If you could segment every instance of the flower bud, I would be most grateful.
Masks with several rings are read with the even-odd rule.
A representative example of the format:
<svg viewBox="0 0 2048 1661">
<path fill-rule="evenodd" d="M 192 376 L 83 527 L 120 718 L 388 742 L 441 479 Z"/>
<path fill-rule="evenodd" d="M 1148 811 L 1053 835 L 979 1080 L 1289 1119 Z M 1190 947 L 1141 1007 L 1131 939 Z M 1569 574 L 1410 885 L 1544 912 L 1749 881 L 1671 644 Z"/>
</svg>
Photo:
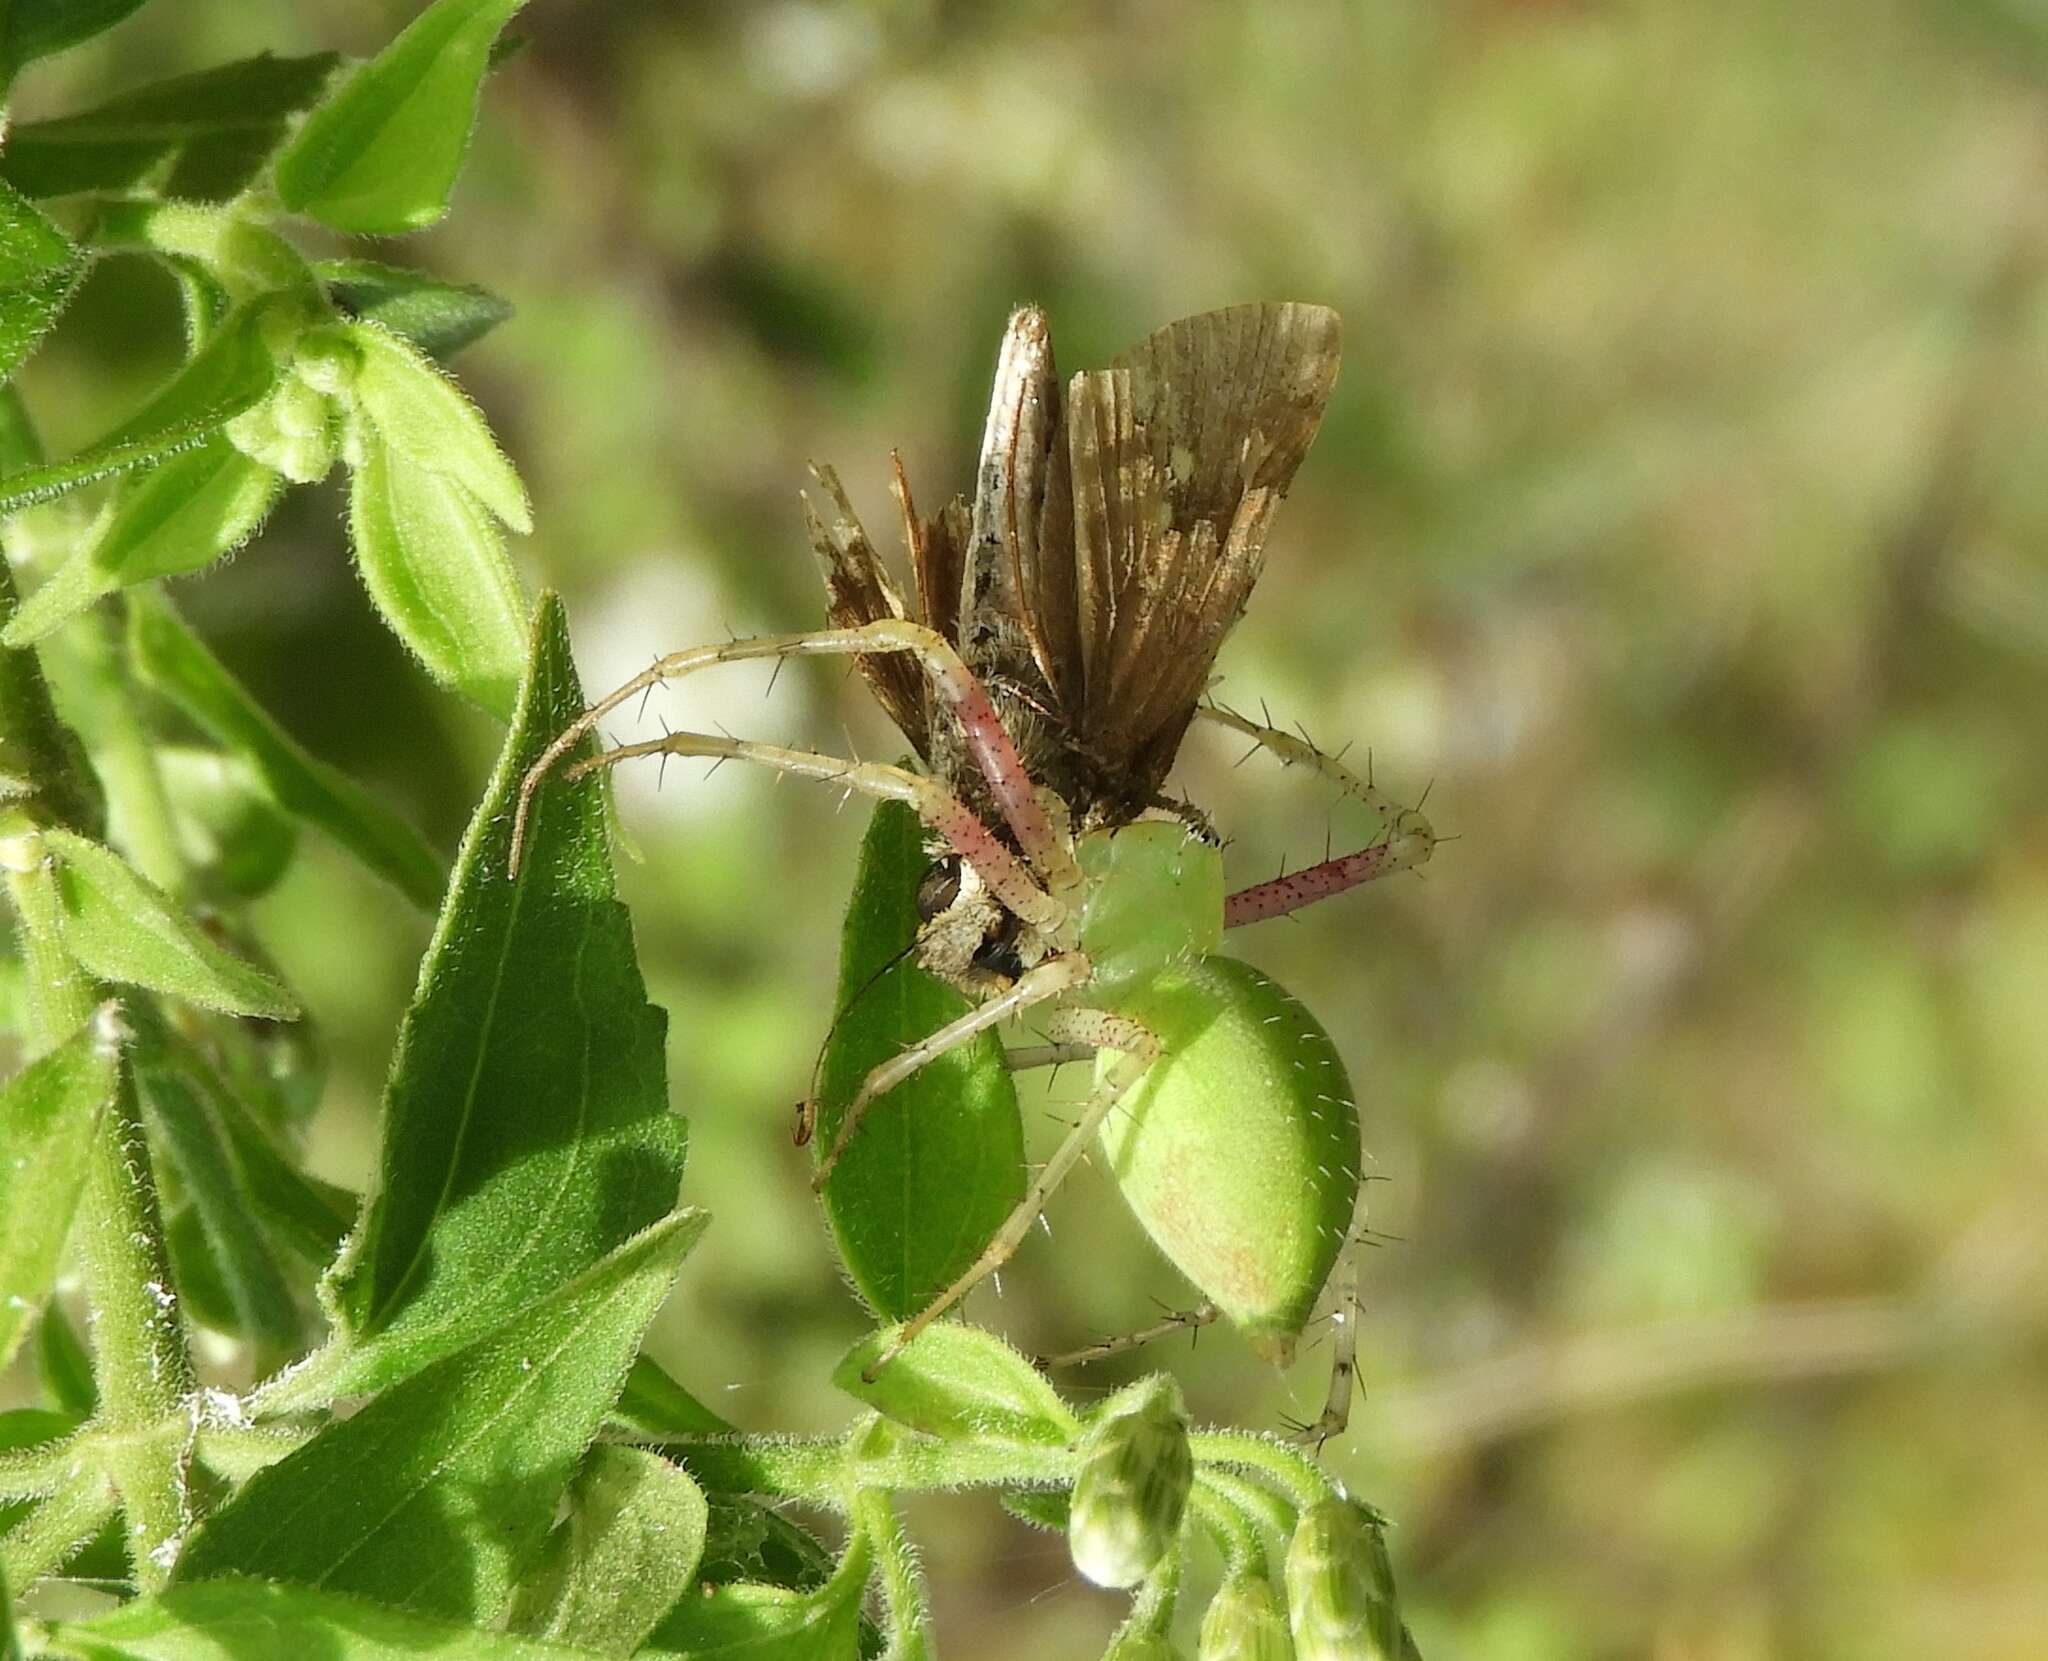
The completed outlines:
<svg viewBox="0 0 2048 1661">
<path fill-rule="evenodd" d="M 339 397 L 351 393 L 361 362 L 360 351 L 341 329 L 330 325 L 307 330 L 297 341 L 291 365 L 292 374 L 309 388 L 327 396 Z"/>
<path fill-rule="evenodd" d="M 1070 1510 L 1069 1545 L 1077 1569 L 1097 1585 L 1114 1588 L 1134 1588 L 1163 1559 L 1176 1539 L 1193 1480 L 1186 1417 L 1176 1388 L 1164 1378 L 1142 1385 L 1095 1424 L 1084 1443 Z"/>
<path fill-rule="evenodd" d="M 1391 1567 L 1379 1528 L 1360 1508 L 1346 1501 L 1334 1499 L 1321 1502 L 1303 1513 L 1290 1544 L 1285 1573 L 1295 1651 L 1299 1661 L 1398 1661 L 1404 1651 Z"/>
<path fill-rule="evenodd" d="M 1109 1649 L 1104 1652 L 1103 1661 L 1181 1661 L 1181 1655 L 1165 1637 L 1150 1633 L 1122 1633 L 1113 1639 Z"/>
<path fill-rule="evenodd" d="M 1235 1573 L 1226 1580 L 1207 1609 L 1200 1629 L 1196 1661 L 1289 1661 L 1295 1655 L 1286 1618 L 1269 1582 L 1262 1576 Z"/>
</svg>

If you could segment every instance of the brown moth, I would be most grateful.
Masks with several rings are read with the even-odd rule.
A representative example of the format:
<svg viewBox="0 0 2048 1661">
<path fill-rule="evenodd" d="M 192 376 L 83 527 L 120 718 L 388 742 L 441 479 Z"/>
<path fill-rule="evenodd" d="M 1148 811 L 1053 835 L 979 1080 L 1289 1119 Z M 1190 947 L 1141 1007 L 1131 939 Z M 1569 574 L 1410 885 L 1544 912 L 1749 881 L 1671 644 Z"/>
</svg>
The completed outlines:
<svg viewBox="0 0 2048 1661">
<path fill-rule="evenodd" d="M 1062 397 L 1045 313 L 1025 306 L 1010 317 L 999 353 L 971 508 L 957 496 L 932 519 L 920 518 L 899 464 L 894 478 L 913 574 L 915 611 L 859 523 L 832 469 L 816 470 L 835 515 L 829 524 L 810 510 L 810 533 L 827 581 L 831 622 L 846 627 L 892 618 L 924 622 L 948 640 L 992 694 L 1030 771 L 1065 804 L 1075 830 L 1121 825 L 1166 802 L 1159 793 L 1227 637 L 1259 576 L 1273 513 L 1313 441 L 1339 367 L 1339 316 L 1326 306 L 1272 301 L 1207 312 L 1166 325 L 1101 369 L 1075 374 Z M 858 659 L 875 694 L 931 770 L 994 822 L 982 777 L 915 660 L 896 654 Z"/>
</svg>

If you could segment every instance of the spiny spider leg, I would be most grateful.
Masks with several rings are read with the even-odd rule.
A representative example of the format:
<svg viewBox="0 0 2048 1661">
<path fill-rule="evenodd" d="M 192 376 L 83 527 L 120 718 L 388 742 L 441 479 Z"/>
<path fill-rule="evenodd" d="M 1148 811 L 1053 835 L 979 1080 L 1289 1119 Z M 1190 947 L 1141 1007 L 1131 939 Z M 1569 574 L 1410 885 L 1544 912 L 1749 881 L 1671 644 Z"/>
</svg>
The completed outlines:
<svg viewBox="0 0 2048 1661">
<path fill-rule="evenodd" d="M 1004 1064 L 1012 1073 L 1055 1067 L 1078 1061 L 1092 1060 L 1096 1052 L 1095 1045 L 1079 1043 L 1048 1043 L 1013 1047 L 1005 1051 Z"/>
<path fill-rule="evenodd" d="M 1059 955 L 1029 970 L 1004 992 L 987 1000 L 870 1071 L 847 1106 L 831 1146 L 814 1177 L 813 1189 L 823 1188 L 874 1101 L 926 1065 L 1011 1016 L 1084 984 L 1094 971 L 1089 958 L 1077 952 Z M 803 1104 L 804 1124 L 815 1124 L 816 1104 L 812 1101 Z"/>
<path fill-rule="evenodd" d="M 1225 901 L 1224 927 L 1233 928 L 1295 911 L 1377 878 L 1419 866 L 1428 860 L 1438 839 L 1420 808 L 1401 808 L 1376 787 L 1301 737 L 1245 717 L 1224 707 L 1208 703 L 1197 710 L 1200 716 L 1253 739 L 1256 745 L 1276 755 L 1284 765 L 1306 765 L 1381 816 L 1386 826 L 1380 837 L 1364 848 L 1230 894 Z"/>
<path fill-rule="evenodd" d="M 1296 1439 L 1304 1444 L 1313 1443 L 1318 1451 L 1331 1439 L 1342 1434 L 1348 1424 L 1356 1375 L 1357 1333 L 1361 1309 L 1358 1241 L 1348 1240 L 1336 1274 L 1336 1301 L 1331 1317 L 1333 1332 L 1332 1368 L 1324 1407 L 1315 1422 L 1295 1427 Z"/>
<path fill-rule="evenodd" d="M 538 758 L 522 782 L 513 829 L 511 867 L 516 872 L 533 794 L 548 773 L 609 713 L 644 690 L 716 664 L 765 657 L 910 653 L 918 659 L 939 698 L 948 706 L 1008 826 L 1033 867 L 1059 892 L 1077 888 L 1080 876 L 1063 841 L 1040 802 L 1030 778 L 985 688 L 949 643 L 933 629 L 901 619 L 884 619 L 853 627 L 757 637 L 702 646 L 670 654 L 601 699 L 561 733 Z"/>
<path fill-rule="evenodd" d="M 751 761 L 788 774 L 834 783 L 867 795 L 904 802 L 964 860 L 974 867 L 998 901 L 1033 925 L 1054 930 L 1067 919 L 1068 909 L 1038 885 L 1027 868 L 959 798 L 932 779 L 898 767 L 852 761 L 823 754 L 723 736 L 674 731 L 659 739 L 619 747 L 575 763 L 564 776 L 569 780 L 646 755 L 675 755 Z M 536 773 L 529 772 L 528 784 L 536 782 Z"/>
<path fill-rule="evenodd" d="M 1197 1331 L 1220 1318 L 1220 1312 L 1214 1304 L 1205 1302 L 1187 1309 L 1173 1312 L 1151 1326 L 1129 1334 L 1108 1338 L 1072 1351 L 1048 1357 L 1038 1357 L 1035 1363 L 1041 1370 L 1086 1365 L 1129 1351 L 1181 1331 Z"/>
<path fill-rule="evenodd" d="M 1109 1113 L 1161 1054 L 1160 1042 L 1147 1028 L 1129 1019 L 1093 1009 L 1055 1010 L 1046 1022 L 1047 1031 L 1059 1042 L 1075 1042 L 1122 1052 L 1097 1081 L 1078 1119 L 1039 1172 L 1022 1199 L 973 1264 L 922 1311 L 902 1326 L 862 1376 L 871 1382 L 889 1361 L 976 1285 L 1001 1267 L 1024 1241 L 1050 1197 L 1080 1159 Z"/>
</svg>

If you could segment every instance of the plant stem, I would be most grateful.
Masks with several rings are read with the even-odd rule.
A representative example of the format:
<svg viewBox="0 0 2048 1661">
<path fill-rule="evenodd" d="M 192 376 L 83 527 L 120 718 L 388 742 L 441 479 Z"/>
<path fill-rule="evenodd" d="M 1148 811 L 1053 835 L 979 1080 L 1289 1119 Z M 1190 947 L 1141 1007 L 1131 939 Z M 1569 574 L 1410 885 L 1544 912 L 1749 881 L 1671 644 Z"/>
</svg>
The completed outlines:
<svg viewBox="0 0 2048 1661">
<path fill-rule="evenodd" d="M 167 1580 L 173 1544 L 188 1521 L 182 1400 L 196 1385 L 172 1279 L 149 1152 L 142 1130 L 132 1074 L 123 1064 L 118 1087 L 94 1129 L 77 1229 L 88 1295 L 100 1426 L 134 1434 L 111 1441 L 103 1468 L 120 1492 L 128 1523 L 128 1548 L 138 1586 L 153 1591 Z M 4 861 L 27 977 L 32 1046 L 45 1049 L 91 1018 L 104 993 L 64 946 L 55 873 L 40 845 L 29 803 L 49 810 L 80 792 L 40 674 L 26 653 L 0 652 L 0 731 L 15 738 L 26 723 L 47 723 L 40 740 L 15 744 L 10 759 L 30 758 L 36 768 L 21 781 L 22 806 L 5 815 Z M 14 598 L 10 579 L 0 591 L 0 616 L 12 614 Z"/>
<path fill-rule="evenodd" d="M 171 1273 L 149 1154 L 141 1125 L 132 1074 L 124 1067 L 119 1087 L 101 1120 L 90 1154 L 80 1235 L 100 1405 L 99 1422 L 116 1431 L 150 1432 L 110 1443 L 107 1464 L 122 1493 L 128 1519 L 128 1547 L 137 1582 L 147 1592 L 167 1580 L 174 1543 L 190 1519 L 180 1404 L 196 1386 Z"/>
<path fill-rule="evenodd" d="M 948 1442 L 907 1436 L 883 1453 L 855 1455 L 845 1438 L 802 1440 L 744 1436 L 664 1439 L 658 1446 L 684 1464 L 706 1487 L 808 1501 L 840 1509 L 849 1488 L 912 1491 L 984 1486 L 1070 1484 L 1076 1458 L 1071 1448 L 1001 1443 Z"/>
<path fill-rule="evenodd" d="M 24 1586 L 61 1565 L 75 1550 L 93 1537 L 117 1509 L 117 1495 L 101 1470 L 80 1464 L 68 1478 L 0 1540 L 0 1563 L 10 1584 Z"/>
<path fill-rule="evenodd" d="M 1310 1459 L 1278 1440 L 1243 1432 L 1207 1431 L 1191 1434 L 1190 1447 L 1197 1464 L 1213 1464 L 1248 1471 L 1270 1480 L 1302 1511 L 1337 1494 L 1336 1486 Z"/>
<path fill-rule="evenodd" d="M 888 1642 L 884 1661 L 932 1661 L 933 1653 L 929 1609 L 915 1552 L 885 1491 L 869 1488 L 855 1493 L 850 1510 L 857 1527 L 866 1535 L 875 1553 L 887 1620 Z"/>
<path fill-rule="evenodd" d="M 1191 1497 L 1196 1513 L 1216 1540 L 1225 1558 L 1229 1572 L 1264 1576 L 1267 1572 L 1266 1550 L 1257 1527 L 1235 1499 L 1212 1481 L 1207 1472 L 1197 1476 Z"/>
<path fill-rule="evenodd" d="M 92 1015 L 100 989 L 66 949 L 61 936 L 61 909 L 54 864 L 26 810 L 13 809 L 0 814 L 0 861 L 16 920 L 16 942 L 25 968 L 24 989 L 28 1034 L 27 1059 L 34 1059 L 68 1038 Z"/>
<path fill-rule="evenodd" d="M 1198 1484 L 1208 1488 L 1246 1517 L 1253 1519 L 1282 1542 L 1290 1537 L 1298 1520 L 1297 1511 L 1268 1486 L 1224 1467 L 1212 1466 L 1201 1469 L 1197 1475 Z"/>
</svg>

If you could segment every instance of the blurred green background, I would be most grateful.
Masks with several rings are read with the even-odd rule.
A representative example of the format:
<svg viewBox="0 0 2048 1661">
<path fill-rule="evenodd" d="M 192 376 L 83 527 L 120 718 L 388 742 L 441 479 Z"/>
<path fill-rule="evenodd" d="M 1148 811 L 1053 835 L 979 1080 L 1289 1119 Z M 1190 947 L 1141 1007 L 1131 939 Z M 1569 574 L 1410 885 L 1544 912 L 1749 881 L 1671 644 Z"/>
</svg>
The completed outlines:
<svg viewBox="0 0 2048 1661">
<path fill-rule="evenodd" d="M 807 457 L 836 461 L 878 537 L 892 533 L 885 460 L 898 446 L 927 506 L 968 483 L 997 330 L 1018 299 L 1047 304 L 1066 369 L 1094 363 L 1172 316 L 1244 299 L 1314 298 L 1345 314 L 1348 358 L 1327 423 L 1278 526 L 1264 583 L 1224 656 L 1224 698 L 1362 749 L 1456 841 L 1415 878 L 1251 931 L 1237 944 L 1321 1013 L 1355 1073 L 1377 1171 L 1354 1430 L 1326 1459 L 1399 1522 L 1395 1552 L 1425 1654 L 1458 1659 L 2036 1658 L 2048 1652 L 2048 742 L 2048 9 L 2038 1 L 1381 4 L 536 4 L 487 98 L 471 168 L 445 227 L 376 253 L 498 289 L 520 314 L 456 362 L 534 487 L 540 531 L 518 551 L 529 577 L 567 593 L 586 680 L 609 686 L 662 649 L 821 617 L 795 498 Z M 864 1323 L 837 1275 L 786 1128 L 825 1028 L 860 812 L 801 786 L 682 764 L 621 789 L 643 860 L 622 873 L 694 1145 L 687 1192 L 717 1216 L 657 1334 L 677 1373 L 749 1428 L 822 1429 L 844 1421 L 825 1372 Z M 338 495 L 303 491 L 254 548 L 178 594 L 209 637 L 313 749 L 390 791 L 451 847 L 496 745 L 490 725 L 432 689 L 376 624 L 346 565 Z M 360 1183 L 376 1097 L 426 925 L 311 841 L 260 921 L 335 1052 L 319 1166 Z M 1119 1607 L 985 1499 L 916 1507 L 949 1654 L 1004 1661 L 1095 1653 Z M 416 9 L 390 0 L 175 0 L 30 78 L 23 119 L 261 48 L 374 50 Z M 1141 1324 L 1179 1293 L 1098 1174 L 1083 1171 L 977 1316 L 1042 1349 Z M 121 263 L 104 267 L 24 382 L 56 449 L 89 437 L 170 369 L 179 332 L 168 284 Z M 890 758 L 895 738 L 844 669 L 737 667 L 670 695 L 672 718 Z M 1244 881 L 1322 854 L 1329 794 L 1197 732 L 1177 781 L 1228 830 Z M 1280 1379 L 1219 1332 L 1165 1351 L 1201 1416 L 1270 1427 L 1320 1406 L 1326 1347 Z"/>
</svg>

